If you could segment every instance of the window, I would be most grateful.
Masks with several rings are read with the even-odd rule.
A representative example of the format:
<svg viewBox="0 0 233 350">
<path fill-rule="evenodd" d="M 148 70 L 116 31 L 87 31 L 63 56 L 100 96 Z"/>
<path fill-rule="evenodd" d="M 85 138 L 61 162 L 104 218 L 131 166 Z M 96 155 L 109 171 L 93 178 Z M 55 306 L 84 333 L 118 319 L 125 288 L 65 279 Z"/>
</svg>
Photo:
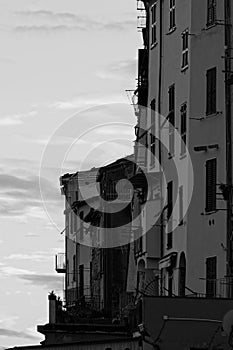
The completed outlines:
<svg viewBox="0 0 233 350">
<path fill-rule="evenodd" d="M 189 32 L 187 28 L 182 34 L 182 69 L 184 69 L 188 67 L 188 52 L 189 36 Z"/>
<path fill-rule="evenodd" d="M 67 258 L 66 265 L 66 281 L 68 287 L 69 285 L 69 261 Z"/>
<path fill-rule="evenodd" d="M 169 0 L 170 2 L 170 25 L 169 30 L 170 30 L 174 29 L 176 25 L 175 22 L 175 0 Z"/>
<path fill-rule="evenodd" d="M 81 242 L 83 240 L 84 228 L 83 223 L 84 213 L 82 210 L 79 214 L 80 221 L 79 219 L 80 223 L 80 238 Z"/>
<path fill-rule="evenodd" d="M 180 186 L 179 189 L 179 224 L 180 226 L 184 224 L 183 217 L 184 213 L 183 212 L 183 186 Z"/>
<path fill-rule="evenodd" d="M 73 259 L 73 281 L 76 281 L 76 257 L 74 254 Z"/>
<path fill-rule="evenodd" d="M 210 26 L 216 23 L 216 0 L 207 0 L 207 26 Z"/>
<path fill-rule="evenodd" d="M 79 265 L 79 297 L 82 297 L 84 294 L 84 265 L 82 264 L 83 265 Z"/>
<path fill-rule="evenodd" d="M 155 100 L 154 98 L 151 102 L 151 132 L 150 136 L 151 140 L 150 146 L 151 166 L 154 166 L 155 164 L 155 158 L 156 138 L 155 134 L 156 132 L 155 115 Z"/>
<path fill-rule="evenodd" d="M 216 188 L 217 168 L 217 161 L 215 157 L 214 159 L 208 160 L 206 163 L 206 206 L 205 211 L 207 212 L 211 212 L 216 210 Z"/>
<path fill-rule="evenodd" d="M 171 181 L 168 183 L 167 190 L 167 221 L 171 221 L 169 222 L 172 223 L 172 219 L 173 203 L 173 181 Z M 172 247 L 172 226 L 170 223 L 168 226 L 167 243 L 167 249 L 171 249 Z"/>
<path fill-rule="evenodd" d="M 173 85 L 169 87 L 169 113 L 168 117 L 169 123 L 169 156 L 173 156 L 174 155 L 175 137 L 174 129 L 175 127 L 175 86 L 173 83 Z"/>
<path fill-rule="evenodd" d="M 173 271 L 174 270 L 170 269 L 168 271 L 168 296 L 172 297 L 173 295 Z"/>
<path fill-rule="evenodd" d="M 181 155 L 184 155 L 186 152 L 187 134 L 187 103 L 185 103 L 181 105 L 181 111 L 180 109 L 181 115 L 181 121 L 180 119 L 181 125 Z"/>
<path fill-rule="evenodd" d="M 210 257 L 206 259 L 206 296 L 209 297 L 215 297 L 216 295 L 216 287 L 217 269 L 217 258 L 216 256 L 214 257 Z"/>
<path fill-rule="evenodd" d="M 75 234 L 77 231 L 77 216 L 76 212 L 73 212 L 73 223 L 74 225 L 73 228 Z"/>
<path fill-rule="evenodd" d="M 216 85 L 217 75 L 217 71 L 216 67 L 215 67 L 208 70 L 207 69 L 206 80 L 206 114 L 208 115 L 217 113 L 216 112 Z"/>
<path fill-rule="evenodd" d="M 156 45 L 157 39 L 156 27 L 157 25 L 157 18 L 156 13 L 157 3 L 155 3 L 151 8 L 151 45 L 152 47 L 155 43 Z"/>
</svg>

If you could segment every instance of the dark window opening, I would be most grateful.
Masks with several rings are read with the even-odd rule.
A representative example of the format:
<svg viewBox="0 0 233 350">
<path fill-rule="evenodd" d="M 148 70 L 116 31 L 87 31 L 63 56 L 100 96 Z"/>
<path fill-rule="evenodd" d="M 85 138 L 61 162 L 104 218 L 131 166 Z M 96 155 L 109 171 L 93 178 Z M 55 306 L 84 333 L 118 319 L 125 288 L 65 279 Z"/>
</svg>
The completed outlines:
<svg viewBox="0 0 233 350">
<path fill-rule="evenodd" d="M 172 156 L 174 155 L 175 147 L 175 134 L 174 130 L 175 126 L 175 86 L 173 83 L 173 85 L 169 87 L 169 92 L 168 90 L 169 96 L 169 113 L 168 117 L 169 123 L 169 155 Z"/>
<path fill-rule="evenodd" d="M 215 297 L 216 295 L 216 287 L 217 269 L 217 258 L 216 256 L 214 257 L 210 257 L 206 259 L 206 296 L 209 297 Z"/>
<path fill-rule="evenodd" d="M 169 30 L 170 30 L 174 29 L 176 25 L 175 20 L 175 0 L 170 0 L 169 10 L 170 18 L 170 23 Z"/>
<path fill-rule="evenodd" d="M 214 68 L 207 70 L 206 79 L 207 79 L 206 84 L 207 84 L 206 89 L 206 114 L 208 115 L 217 113 L 216 112 L 216 88 L 217 74 L 217 70 L 215 66 Z"/>
<path fill-rule="evenodd" d="M 207 26 L 210 26 L 216 23 L 216 0 L 207 0 Z"/>
<path fill-rule="evenodd" d="M 206 163 L 206 204 L 205 211 L 207 212 L 211 212 L 216 210 L 216 190 L 217 170 L 217 160 L 215 157 L 214 159 L 208 160 Z"/>
<path fill-rule="evenodd" d="M 173 202 L 173 181 L 171 181 L 168 183 L 167 192 L 167 221 L 169 222 L 168 226 L 167 241 L 167 249 L 171 249 L 172 247 L 173 240 L 172 227 L 172 220 Z"/>
<path fill-rule="evenodd" d="M 184 155 L 186 153 L 187 135 L 187 103 L 184 103 L 181 107 L 181 118 L 180 123 L 181 121 L 181 155 Z"/>
<path fill-rule="evenodd" d="M 80 297 L 84 296 L 84 265 L 82 264 L 83 265 L 79 265 L 79 295 Z"/>
<path fill-rule="evenodd" d="M 156 45 L 157 39 L 156 27 L 157 25 L 157 18 L 156 13 L 157 3 L 155 3 L 151 8 L 151 45 L 152 47 L 155 43 Z"/>
<path fill-rule="evenodd" d="M 156 129 L 156 122 L 155 118 L 156 116 L 155 111 L 156 105 L 155 100 L 154 98 L 151 102 L 151 132 L 150 139 L 151 137 L 150 144 L 150 150 L 151 154 L 150 159 L 151 166 L 154 166 L 155 162 L 155 158 L 156 142 L 156 135 L 155 137 Z"/>
<path fill-rule="evenodd" d="M 188 67 L 188 48 L 189 36 L 189 32 L 187 28 L 182 34 L 182 69 Z"/>
</svg>

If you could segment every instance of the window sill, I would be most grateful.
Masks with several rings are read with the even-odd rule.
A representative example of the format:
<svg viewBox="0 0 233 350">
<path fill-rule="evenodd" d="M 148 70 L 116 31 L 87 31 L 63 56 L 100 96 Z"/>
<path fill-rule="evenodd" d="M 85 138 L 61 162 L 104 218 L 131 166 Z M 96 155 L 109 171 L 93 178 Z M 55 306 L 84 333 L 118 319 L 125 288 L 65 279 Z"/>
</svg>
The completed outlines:
<svg viewBox="0 0 233 350">
<path fill-rule="evenodd" d="M 185 153 L 181 154 L 180 155 L 180 160 L 184 159 L 185 157 L 186 159 L 187 154 Z"/>
<path fill-rule="evenodd" d="M 168 159 L 172 159 L 174 156 L 174 154 L 170 154 L 169 152 L 168 157 Z"/>
<path fill-rule="evenodd" d="M 170 35 L 176 31 L 177 27 L 175 25 L 174 27 L 169 29 L 169 30 L 166 34 L 166 35 Z"/>
<path fill-rule="evenodd" d="M 218 112 L 207 114 L 205 115 L 205 119 L 210 118 L 212 118 L 223 114 L 223 112 L 221 111 L 216 111 Z"/>
<path fill-rule="evenodd" d="M 217 26 L 218 24 L 219 23 L 215 22 L 211 24 L 206 24 L 206 27 L 202 29 L 206 31 L 213 28 Z"/>
<path fill-rule="evenodd" d="M 156 43 L 151 44 L 151 50 L 157 46 L 158 44 L 158 42 L 154 42 Z"/>
<path fill-rule="evenodd" d="M 217 213 L 217 210 L 214 210 L 212 211 L 207 212 L 205 211 L 200 214 L 203 216 L 207 216 L 212 215 Z"/>
<path fill-rule="evenodd" d="M 182 73 L 186 71 L 189 67 L 189 65 L 185 65 L 187 66 L 181 67 L 181 71 Z"/>
</svg>

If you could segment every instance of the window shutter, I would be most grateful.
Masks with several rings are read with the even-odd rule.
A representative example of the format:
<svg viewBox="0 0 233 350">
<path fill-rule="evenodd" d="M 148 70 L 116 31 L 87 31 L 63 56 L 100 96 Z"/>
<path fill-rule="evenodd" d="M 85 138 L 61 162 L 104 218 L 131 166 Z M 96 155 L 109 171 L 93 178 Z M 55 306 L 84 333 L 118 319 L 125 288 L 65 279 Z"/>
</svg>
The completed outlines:
<svg viewBox="0 0 233 350">
<path fill-rule="evenodd" d="M 216 67 L 213 68 L 208 70 L 207 73 L 207 90 L 206 94 L 207 94 L 206 113 L 207 115 L 210 114 L 216 113 L 216 88 L 217 72 Z"/>
<path fill-rule="evenodd" d="M 208 160 L 206 163 L 206 209 L 205 207 L 206 212 L 216 211 L 216 188 L 217 168 L 217 162 L 216 158 L 214 159 Z"/>
<path fill-rule="evenodd" d="M 206 259 L 206 296 L 209 297 L 215 297 L 216 293 L 216 287 L 217 269 L 217 258 L 216 256 L 214 257 L 210 257 Z"/>
</svg>

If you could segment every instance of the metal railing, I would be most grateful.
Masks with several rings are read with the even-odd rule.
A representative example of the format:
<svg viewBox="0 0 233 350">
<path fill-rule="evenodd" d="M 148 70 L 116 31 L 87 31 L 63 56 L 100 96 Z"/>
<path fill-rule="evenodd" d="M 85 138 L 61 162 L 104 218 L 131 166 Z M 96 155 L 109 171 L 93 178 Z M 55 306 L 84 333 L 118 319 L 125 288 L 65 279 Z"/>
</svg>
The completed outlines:
<svg viewBox="0 0 233 350">
<path fill-rule="evenodd" d="M 58 273 L 65 273 L 66 271 L 66 257 L 65 253 L 58 253 L 55 257 L 55 268 Z"/>
</svg>

